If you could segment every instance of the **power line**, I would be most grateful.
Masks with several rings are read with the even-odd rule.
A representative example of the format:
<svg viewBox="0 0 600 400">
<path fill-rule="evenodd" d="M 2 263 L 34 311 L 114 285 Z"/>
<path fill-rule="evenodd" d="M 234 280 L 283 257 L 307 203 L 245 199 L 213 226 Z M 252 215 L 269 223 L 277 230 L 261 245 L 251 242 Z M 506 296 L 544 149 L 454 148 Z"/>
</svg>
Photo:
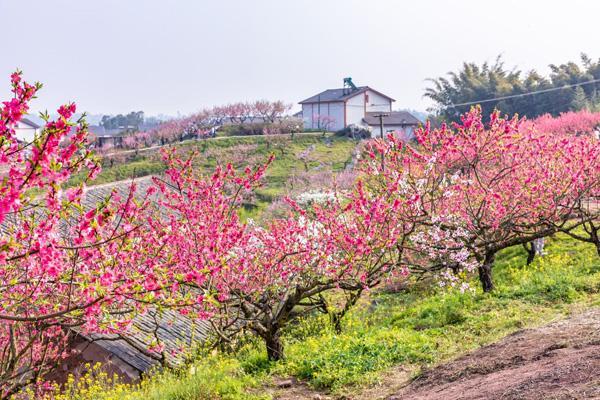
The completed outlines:
<svg viewBox="0 0 600 400">
<path fill-rule="evenodd" d="M 543 93 L 551 92 L 589 84 L 596 83 L 600 82 L 600 79 L 595 79 L 589 81 L 572 84 L 562 85 L 564 86 L 540 90 L 519 94 L 504 96 L 482 100 L 460 103 L 457 104 L 451 103 L 452 106 L 455 107 L 471 105 L 480 104 L 490 102 L 522 97 Z"/>
</svg>

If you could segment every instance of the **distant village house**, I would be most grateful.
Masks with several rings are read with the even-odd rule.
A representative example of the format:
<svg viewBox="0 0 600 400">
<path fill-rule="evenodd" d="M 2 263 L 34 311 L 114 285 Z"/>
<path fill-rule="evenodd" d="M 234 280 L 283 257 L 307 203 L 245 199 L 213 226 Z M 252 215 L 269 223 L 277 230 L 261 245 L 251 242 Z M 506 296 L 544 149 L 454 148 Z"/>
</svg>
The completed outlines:
<svg viewBox="0 0 600 400">
<path fill-rule="evenodd" d="M 384 132 L 401 132 L 405 135 L 410 136 L 421 121 L 406 111 L 392 111 L 392 104 L 394 99 L 368 86 L 362 86 L 358 87 L 353 84 L 351 78 L 345 78 L 343 88 L 325 90 L 300 102 L 302 106 L 302 116 L 304 123 L 304 128 L 308 130 L 316 130 L 320 129 L 332 131 L 339 131 L 351 125 L 371 127 L 373 137 L 378 137 L 380 133 L 380 121 L 383 122 Z M 378 116 L 383 114 L 382 121 Z"/>
<path fill-rule="evenodd" d="M 22 118 L 14 127 L 16 137 L 18 141 L 23 142 L 31 142 L 37 134 L 38 135 L 41 131 L 41 126 L 30 120 L 26 118 Z"/>
<path fill-rule="evenodd" d="M 115 129 L 107 129 L 102 126 L 93 125 L 88 127 L 88 131 L 89 131 L 95 143 L 95 148 L 104 148 L 108 147 L 121 148 L 123 145 L 123 140 L 128 132 L 131 132 L 127 128 L 123 127 Z"/>
</svg>

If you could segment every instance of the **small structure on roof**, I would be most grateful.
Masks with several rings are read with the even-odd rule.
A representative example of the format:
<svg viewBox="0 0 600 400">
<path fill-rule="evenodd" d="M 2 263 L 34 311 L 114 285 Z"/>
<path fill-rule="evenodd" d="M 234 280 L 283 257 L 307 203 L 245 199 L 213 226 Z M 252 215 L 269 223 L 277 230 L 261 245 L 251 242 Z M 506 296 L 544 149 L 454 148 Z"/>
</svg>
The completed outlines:
<svg viewBox="0 0 600 400">
<path fill-rule="evenodd" d="M 351 78 L 344 78 L 344 87 L 336 89 L 328 89 L 299 102 L 302 106 L 302 116 L 304 123 L 304 128 L 314 130 L 319 129 L 333 131 L 339 131 L 352 125 L 370 127 L 373 136 L 380 136 L 380 120 L 377 115 L 383 114 L 384 133 L 401 131 L 406 137 L 411 136 L 413 131 L 419 124 L 419 120 L 406 111 L 392 111 L 392 103 L 396 100 L 368 86 L 355 86 Z"/>
</svg>

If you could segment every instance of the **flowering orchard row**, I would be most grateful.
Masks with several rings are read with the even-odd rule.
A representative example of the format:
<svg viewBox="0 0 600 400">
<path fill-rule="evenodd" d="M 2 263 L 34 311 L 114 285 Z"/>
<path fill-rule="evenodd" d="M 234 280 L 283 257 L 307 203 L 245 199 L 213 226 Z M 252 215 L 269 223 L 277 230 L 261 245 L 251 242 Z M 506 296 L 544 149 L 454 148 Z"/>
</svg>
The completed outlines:
<svg viewBox="0 0 600 400">
<path fill-rule="evenodd" d="M 66 355 L 71 331 L 125 333 L 135 315 L 151 309 L 173 308 L 191 317 L 210 320 L 218 344 L 231 347 L 240 333 L 252 332 L 264 341 L 269 359 L 277 360 L 285 355 L 280 332 L 291 319 L 316 309 L 327 312 L 338 330 L 340 320 L 364 291 L 391 277 L 399 279 L 412 273 L 431 273 L 444 284 L 466 288 L 466 276 L 478 272 L 483 291 L 493 290 L 492 272 L 495 254 L 506 247 L 529 242 L 561 230 L 595 244 L 600 251 L 597 207 L 589 206 L 599 196 L 600 146 L 593 136 L 540 131 L 518 119 L 507 119 L 494 112 L 489 124 L 484 124 L 478 108 L 463 116 L 461 123 L 432 130 L 428 125 L 416 132 L 418 143 L 410 146 L 393 137 L 369 142 L 354 186 L 333 191 L 320 202 L 289 202 L 291 213 L 261 226 L 237 218 L 242 198 L 259 185 L 269 162 L 237 172 L 230 166 L 216 169 L 211 176 L 201 176 L 192 168 L 194 156 L 165 151 L 166 175 L 154 178 L 152 188 L 140 194 L 133 183 L 126 197 L 115 192 L 91 209 L 84 208 L 85 184 L 63 191 L 62 186 L 74 172 L 87 171 L 88 183 L 100 171 L 98 162 L 86 147 L 86 122 L 72 121 L 75 105 L 61 106 L 59 114 L 31 144 L 16 141 L 13 127 L 22 117 L 41 85 L 27 85 L 16 72 L 11 76 L 14 98 L 3 103 L 0 112 L 0 221 L 2 228 L 0 239 L 0 388 L 3 399 L 42 378 Z M 333 290 L 344 292 L 345 303 L 330 304 L 325 294 Z M 147 350 L 163 361 L 168 357 L 159 343 Z"/>
<path fill-rule="evenodd" d="M 570 111 L 570 112 L 561 113 L 558 117 L 554 117 L 549 114 L 545 114 L 526 123 L 527 125 L 534 126 L 537 130 L 559 134 L 579 134 L 592 135 L 600 139 L 600 112 L 591 112 L 586 110 L 582 110 L 577 112 Z"/>
<path fill-rule="evenodd" d="M 214 128 L 218 128 L 226 123 L 234 124 L 243 124 L 249 122 L 261 122 L 267 125 L 265 129 L 267 134 L 273 130 L 277 130 L 278 126 L 268 127 L 276 122 L 281 120 L 285 113 L 291 109 L 291 105 L 280 101 L 259 100 L 254 102 L 240 102 L 204 109 L 188 117 L 179 118 L 164 122 L 151 130 L 132 134 L 124 138 L 123 147 L 131 149 L 142 148 L 157 144 L 163 145 L 180 141 L 186 138 L 205 138 L 210 136 Z M 287 126 L 287 130 L 292 129 Z"/>
</svg>

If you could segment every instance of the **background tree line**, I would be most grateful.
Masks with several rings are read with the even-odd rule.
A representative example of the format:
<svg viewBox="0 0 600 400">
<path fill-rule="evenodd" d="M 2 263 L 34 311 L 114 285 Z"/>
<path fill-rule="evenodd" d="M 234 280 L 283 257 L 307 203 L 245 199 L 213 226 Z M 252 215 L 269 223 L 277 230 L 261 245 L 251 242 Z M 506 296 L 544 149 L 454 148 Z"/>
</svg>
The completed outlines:
<svg viewBox="0 0 600 400">
<path fill-rule="evenodd" d="M 117 116 L 104 115 L 100 121 L 100 125 L 106 129 L 131 128 L 137 130 L 144 122 L 144 111 L 133 111 L 125 115 L 121 114 L 115 115 Z"/>
<path fill-rule="evenodd" d="M 593 111 L 600 111 L 600 82 L 585 83 L 600 79 L 600 60 L 594 61 L 585 54 L 581 54 L 581 65 L 573 61 L 558 65 L 550 64 L 550 76 L 545 76 L 534 70 L 525 73 L 515 68 L 507 69 L 500 55 L 493 64 L 486 62 L 481 65 L 466 62 L 458 72 L 449 72 L 447 76 L 429 80 L 431 86 L 426 89 L 425 96 L 434 101 L 435 105 L 429 110 L 442 120 L 458 121 L 460 115 L 468 111 L 472 103 L 490 99 L 496 100 L 481 103 L 483 115 L 490 115 L 495 108 L 508 115 L 517 114 L 531 118 L 548 113 L 554 116 L 564 112 L 586 109 Z M 543 92 L 524 96 L 520 95 L 539 91 Z M 517 96 L 512 98 L 497 99 L 508 96 Z"/>
</svg>

